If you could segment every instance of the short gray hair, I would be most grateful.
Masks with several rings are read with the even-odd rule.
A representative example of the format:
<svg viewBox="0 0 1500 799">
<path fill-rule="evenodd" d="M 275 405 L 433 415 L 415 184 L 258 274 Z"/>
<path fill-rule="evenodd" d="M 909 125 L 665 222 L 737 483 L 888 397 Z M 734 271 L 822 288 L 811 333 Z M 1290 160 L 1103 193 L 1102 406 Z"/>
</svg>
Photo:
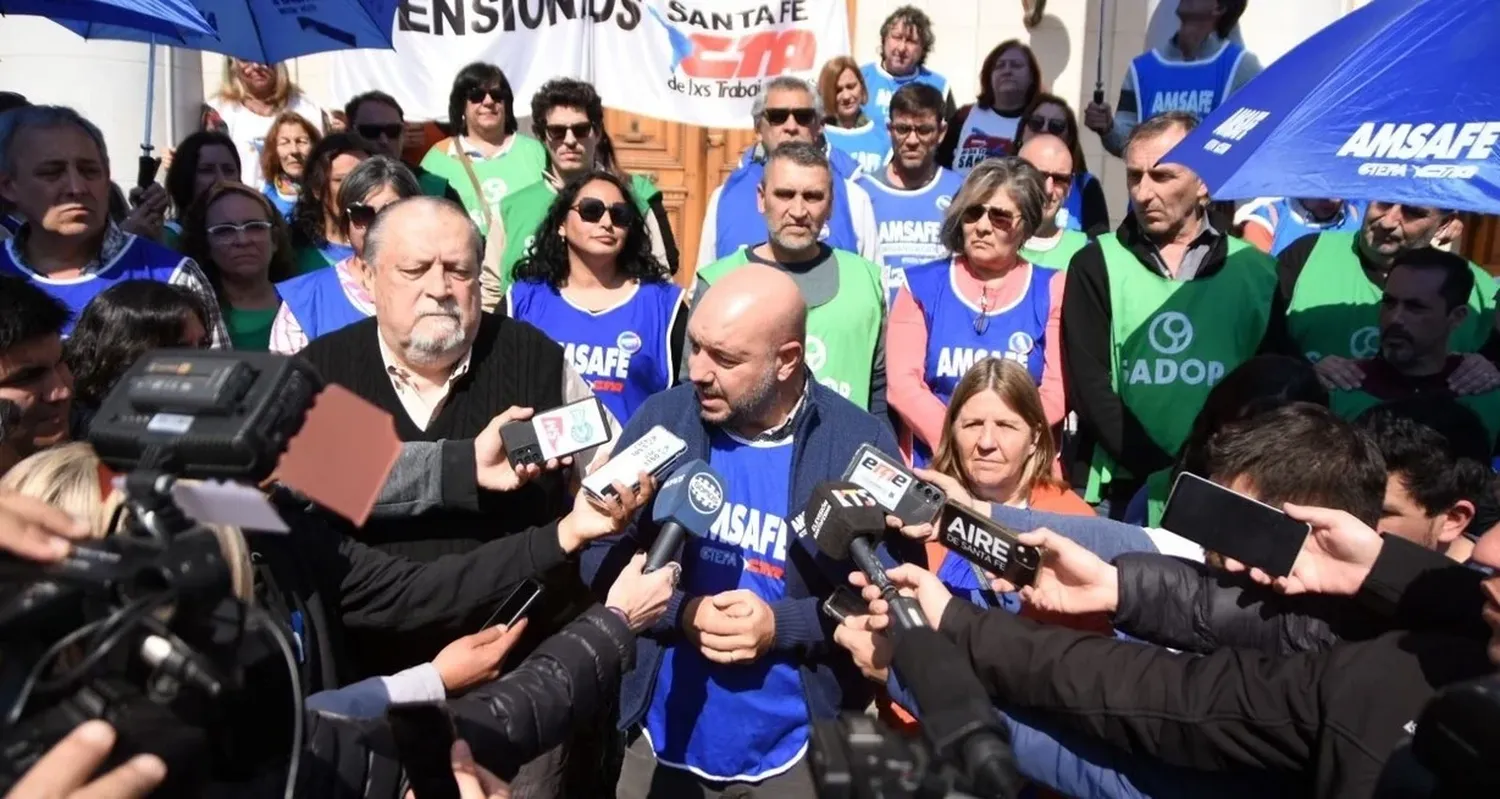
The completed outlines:
<svg viewBox="0 0 1500 799">
<path fill-rule="evenodd" d="M 823 145 L 804 141 L 789 141 L 780 145 L 768 155 L 761 178 L 761 185 L 764 186 L 772 163 L 779 161 L 787 161 L 799 166 L 813 168 L 820 168 L 828 172 L 832 178 L 833 170 L 828 156 Z"/>
<path fill-rule="evenodd" d="M 944 217 L 941 232 L 941 241 L 951 252 L 962 253 L 964 249 L 963 216 L 967 208 L 984 203 L 999 189 L 1005 189 L 1019 212 L 1019 230 L 1023 240 L 1030 237 L 1040 225 L 1046 201 L 1045 181 L 1040 172 L 1028 162 L 1016 157 L 986 159 L 972 169 L 952 201 Z"/>
<path fill-rule="evenodd" d="M 367 158 L 346 175 L 341 185 L 336 199 L 340 213 L 340 224 L 347 230 L 347 214 L 344 210 L 354 204 L 362 202 L 367 196 L 387 186 L 401 199 L 418 196 L 423 193 L 415 176 L 406 165 L 390 157 L 377 155 Z"/>
<path fill-rule="evenodd" d="M 760 91 L 752 101 L 752 122 L 756 127 L 761 120 L 766 107 L 768 95 L 774 90 L 799 90 L 805 92 L 811 97 L 817 120 L 823 120 L 825 113 L 822 99 L 811 83 L 795 76 L 781 75 L 763 84 Z"/>
<path fill-rule="evenodd" d="M 72 108 L 63 106 L 34 105 L 15 108 L 0 114 L 0 173 L 15 174 L 15 141 L 23 131 L 35 129 L 52 129 L 71 126 L 83 131 L 96 144 L 102 162 L 108 166 L 109 160 L 106 144 L 101 130 Z"/>
<path fill-rule="evenodd" d="M 485 246 L 484 237 L 462 206 L 448 199 L 417 194 L 399 200 L 384 208 L 375 218 L 366 232 L 365 252 L 362 260 L 372 269 L 378 268 L 379 252 L 382 245 L 386 227 L 402 208 L 422 206 L 436 212 L 450 212 L 464 220 L 470 237 L 470 243 L 476 259 L 476 264 L 482 264 Z"/>
</svg>

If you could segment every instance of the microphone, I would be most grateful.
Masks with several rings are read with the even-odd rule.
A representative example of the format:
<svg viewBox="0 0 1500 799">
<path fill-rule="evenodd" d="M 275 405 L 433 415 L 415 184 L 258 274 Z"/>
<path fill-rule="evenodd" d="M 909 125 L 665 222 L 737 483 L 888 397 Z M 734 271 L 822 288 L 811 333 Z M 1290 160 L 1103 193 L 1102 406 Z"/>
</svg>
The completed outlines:
<svg viewBox="0 0 1500 799">
<path fill-rule="evenodd" d="M 971 794 L 981 797 L 1001 797 L 1008 799 L 1018 796 L 1022 787 L 1006 731 L 1001 724 L 984 688 L 968 664 L 968 658 L 944 635 L 932 629 L 905 630 L 895 638 L 891 665 L 916 702 L 923 732 L 937 756 L 958 764 L 966 777 Z"/>
<path fill-rule="evenodd" d="M 648 553 L 643 573 L 650 573 L 661 568 L 676 558 L 685 534 L 689 532 L 701 536 L 708 534 L 724 503 L 723 481 L 703 459 L 695 459 L 681 465 L 661 484 L 652 508 L 652 519 L 661 527 Z"/>
<path fill-rule="evenodd" d="M 883 536 L 887 528 L 884 509 L 868 491 L 851 482 L 843 481 L 823 482 L 815 487 L 803 517 L 820 551 L 837 560 L 851 560 L 879 590 L 890 607 L 890 614 L 899 631 L 929 627 L 915 599 L 901 595 L 889 579 L 875 554 L 871 539 Z"/>
</svg>

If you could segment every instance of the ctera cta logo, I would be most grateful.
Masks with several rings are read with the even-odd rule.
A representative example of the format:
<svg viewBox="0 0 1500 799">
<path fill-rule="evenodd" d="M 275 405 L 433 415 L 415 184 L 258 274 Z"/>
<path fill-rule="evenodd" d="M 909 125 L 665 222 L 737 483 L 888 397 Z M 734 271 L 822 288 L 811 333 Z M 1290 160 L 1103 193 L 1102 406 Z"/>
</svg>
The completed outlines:
<svg viewBox="0 0 1500 799">
<path fill-rule="evenodd" d="M 743 6 L 736 10 L 705 11 L 688 7 L 678 0 L 670 0 L 665 17 L 648 5 L 645 10 L 666 30 L 672 50 L 671 69 L 690 79 L 709 81 L 756 81 L 789 73 L 811 71 L 818 63 L 817 39 L 813 30 L 798 25 L 808 20 L 803 0 L 774 0 L 763 5 Z"/>
<path fill-rule="evenodd" d="M 1359 175 L 1372 177 L 1411 177 L 1427 179 L 1470 179 L 1478 175 L 1481 164 L 1492 157 L 1500 140 L 1500 121 L 1475 121 L 1471 122 L 1442 122 L 1362 123 L 1335 153 L 1338 157 L 1360 159 Z"/>
</svg>

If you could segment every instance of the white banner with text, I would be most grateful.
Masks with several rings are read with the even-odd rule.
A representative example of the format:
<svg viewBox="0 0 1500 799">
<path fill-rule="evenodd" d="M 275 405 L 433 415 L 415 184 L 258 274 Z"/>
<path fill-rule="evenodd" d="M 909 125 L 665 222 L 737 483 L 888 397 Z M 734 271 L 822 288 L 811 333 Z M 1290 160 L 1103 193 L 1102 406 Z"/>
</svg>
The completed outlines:
<svg viewBox="0 0 1500 799">
<path fill-rule="evenodd" d="M 818 70 L 828 59 L 850 52 L 847 12 L 844 0 L 400 0 L 395 23 L 393 51 L 359 50 L 333 54 L 333 89 L 337 105 L 359 93 L 377 89 L 395 96 L 411 120 L 448 119 L 448 101 L 453 77 L 465 65 L 478 60 L 494 64 L 505 73 L 516 94 L 517 116 L 528 116 L 531 95 L 549 78 L 571 77 L 592 82 L 609 108 L 683 123 L 720 128 L 751 128 L 751 106 L 766 80 L 789 74 L 815 82 Z"/>
</svg>

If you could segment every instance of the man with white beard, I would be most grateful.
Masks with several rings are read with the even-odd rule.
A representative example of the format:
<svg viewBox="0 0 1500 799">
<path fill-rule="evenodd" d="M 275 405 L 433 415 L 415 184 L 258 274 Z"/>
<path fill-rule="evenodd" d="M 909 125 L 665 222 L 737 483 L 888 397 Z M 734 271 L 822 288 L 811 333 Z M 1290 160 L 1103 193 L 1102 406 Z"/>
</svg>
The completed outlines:
<svg viewBox="0 0 1500 799">
<path fill-rule="evenodd" d="M 366 232 L 364 281 L 375 307 L 375 316 L 317 338 L 299 353 L 331 384 L 339 384 L 392 414 L 399 437 L 406 442 L 441 442 L 442 507 L 415 516 L 373 519 L 355 534 L 362 542 L 421 561 L 469 551 L 489 540 L 551 523 L 566 515 L 572 500 L 565 471 L 518 469 L 509 491 L 488 491 L 475 484 L 477 450 L 474 439 L 491 424 L 520 419 L 591 395 L 591 388 L 564 361 L 563 348 L 529 324 L 481 312 L 479 275 L 483 246 L 479 232 L 460 206 L 442 198 L 410 197 L 383 208 Z M 538 575 L 547 588 L 527 614 L 531 625 L 507 661 L 514 664 L 588 603 L 574 564 L 566 564 L 562 573 Z M 449 639 L 407 636 L 401 648 L 366 646 L 350 641 L 362 675 L 391 674 L 431 659 L 452 637 L 474 632 L 486 619 L 457 620 Z M 516 783 L 524 787 L 534 779 L 548 788 L 521 796 L 555 796 L 561 758 L 554 753 L 523 769 Z M 503 459 L 503 442 L 490 438 L 500 449 L 487 458 Z"/>
</svg>

